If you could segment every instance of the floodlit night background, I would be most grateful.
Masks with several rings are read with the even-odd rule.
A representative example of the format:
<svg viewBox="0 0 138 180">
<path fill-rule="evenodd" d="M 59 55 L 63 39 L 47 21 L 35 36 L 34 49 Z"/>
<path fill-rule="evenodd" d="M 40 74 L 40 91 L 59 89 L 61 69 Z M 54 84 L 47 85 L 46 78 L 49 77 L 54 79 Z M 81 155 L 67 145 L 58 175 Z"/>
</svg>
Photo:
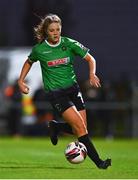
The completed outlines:
<svg viewBox="0 0 138 180">
<path fill-rule="evenodd" d="M 109 138 L 124 137 L 138 137 L 138 75 L 137 77 L 138 69 L 138 0 L 133 0 L 58 0 L 1 0 L 0 3 L 0 87 L 0 112 L 0 135 L 43 136 L 47 136 L 47 122 L 54 118 L 62 122 L 62 119 L 55 114 L 49 105 L 46 99 L 42 88 L 41 73 L 39 63 L 34 64 L 26 80 L 30 86 L 31 92 L 27 97 L 20 94 L 16 83 L 23 64 L 36 42 L 33 32 L 33 27 L 37 25 L 40 21 L 39 17 L 42 17 L 50 12 L 61 16 L 63 27 L 62 32 L 62 36 L 66 36 L 75 39 L 90 49 L 90 53 L 95 57 L 97 64 L 97 74 L 100 78 L 102 83 L 102 88 L 97 90 L 91 87 L 88 82 L 89 72 L 87 62 L 77 57 L 75 63 L 75 69 L 82 92 L 86 103 L 88 118 L 89 131 L 91 136 L 97 136 Z M 38 108 L 40 113 L 38 118 Z M 11 117 L 11 114 L 16 115 Z"/>
</svg>

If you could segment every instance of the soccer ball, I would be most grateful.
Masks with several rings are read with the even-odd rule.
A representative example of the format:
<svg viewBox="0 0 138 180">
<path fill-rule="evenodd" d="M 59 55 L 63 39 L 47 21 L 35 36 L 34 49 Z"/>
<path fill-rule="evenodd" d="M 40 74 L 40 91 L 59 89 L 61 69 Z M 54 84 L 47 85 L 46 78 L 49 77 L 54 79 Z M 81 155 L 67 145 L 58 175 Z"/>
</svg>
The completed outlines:
<svg viewBox="0 0 138 180">
<path fill-rule="evenodd" d="M 65 156 L 68 161 L 73 164 L 77 164 L 82 163 L 85 159 L 87 155 L 87 150 L 84 144 L 80 142 L 76 141 L 74 142 L 72 142 L 68 144 L 65 150 Z"/>
</svg>

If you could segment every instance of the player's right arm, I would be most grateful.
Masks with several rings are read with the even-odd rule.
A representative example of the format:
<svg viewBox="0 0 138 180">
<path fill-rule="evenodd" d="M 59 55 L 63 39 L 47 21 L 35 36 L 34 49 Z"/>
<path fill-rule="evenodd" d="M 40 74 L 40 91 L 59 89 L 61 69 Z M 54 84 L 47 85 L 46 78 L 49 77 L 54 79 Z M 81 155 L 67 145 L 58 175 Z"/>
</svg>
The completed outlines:
<svg viewBox="0 0 138 180">
<path fill-rule="evenodd" d="M 25 82 L 25 78 L 30 70 L 33 63 L 33 62 L 28 59 L 27 59 L 24 64 L 21 71 L 18 81 L 18 84 L 20 89 L 22 93 L 27 94 L 29 93 L 29 88 L 27 84 Z"/>
</svg>

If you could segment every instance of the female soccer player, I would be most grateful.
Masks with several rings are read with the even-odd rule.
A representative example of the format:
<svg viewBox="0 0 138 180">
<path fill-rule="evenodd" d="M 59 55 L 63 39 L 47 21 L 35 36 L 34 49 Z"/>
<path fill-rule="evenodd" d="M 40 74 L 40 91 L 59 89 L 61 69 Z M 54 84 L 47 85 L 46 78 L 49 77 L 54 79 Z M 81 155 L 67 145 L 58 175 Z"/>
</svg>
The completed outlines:
<svg viewBox="0 0 138 180">
<path fill-rule="evenodd" d="M 58 131 L 70 132 L 74 132 L 80 142 L 82 142 L 86 146 L 90 159 L 95 163 L 98 168 L 103 169 L 107 169 L 111 164 L 111 159 L 101 160 L 97 152 L 88 135 L 87 127 L 86 112 L 85 107 L 81 93 L 76 78 L 73 68 L 74 57 L 78 55 L 79 56 L 87 61 L 89 65 L 89 70 L 90 84 L 97 88 L 101 86 L 99 78 L 96 75 L 96 66 L 95 59 L 88 53 L 88 49 L 78 42 L 72 39 L 65 37 L 61 37 L 61 30 L 62 26 L 61 24 L 61 20 L 58 16 L 53 14 L 48 14 L 45 18 L 41 20 L 40 24 L 34 28 L 35 33 L 38 43 L 33 47 L 32 51 L 25 62 L 22 69 L 18 82 L 20 89 L 22 93 L 29 94 L 29 88 L 25 82 L 25 78 L 27 75 L 33 63 L 38 60 L 40 63 L 42 72 L 42 76 L 45 90 L 48 98 L 54 109 L 62 116 L 66 123 L 59 123 L 55 121 L 51 121 L 49 124 L 51 142 L 56 146 L 58 139 Z"/>
</svg>

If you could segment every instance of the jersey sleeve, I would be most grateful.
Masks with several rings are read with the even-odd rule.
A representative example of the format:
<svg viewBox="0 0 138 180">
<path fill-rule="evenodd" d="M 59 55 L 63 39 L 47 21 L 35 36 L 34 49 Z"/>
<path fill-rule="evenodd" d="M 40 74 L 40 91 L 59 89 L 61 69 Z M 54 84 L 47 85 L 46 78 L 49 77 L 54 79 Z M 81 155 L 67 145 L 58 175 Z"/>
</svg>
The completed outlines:
<svg viewBox="0 0 138 180">
<path fill-rule="evenodd" d="M 71 47 L 74 54 L 80 56 L 82 58 L 84 58 L 89 51 L 90 50 L 77 41 L 73 40 L 75 41 L 72 41 L 72 43 Z"/>
<path fill-rule="evenodd" d="M 30 61 L 35 62 L 38 60 L 37 53 L 35 47 L 33 47 L 31 52 L 28 57 Z"/>
</svg>

